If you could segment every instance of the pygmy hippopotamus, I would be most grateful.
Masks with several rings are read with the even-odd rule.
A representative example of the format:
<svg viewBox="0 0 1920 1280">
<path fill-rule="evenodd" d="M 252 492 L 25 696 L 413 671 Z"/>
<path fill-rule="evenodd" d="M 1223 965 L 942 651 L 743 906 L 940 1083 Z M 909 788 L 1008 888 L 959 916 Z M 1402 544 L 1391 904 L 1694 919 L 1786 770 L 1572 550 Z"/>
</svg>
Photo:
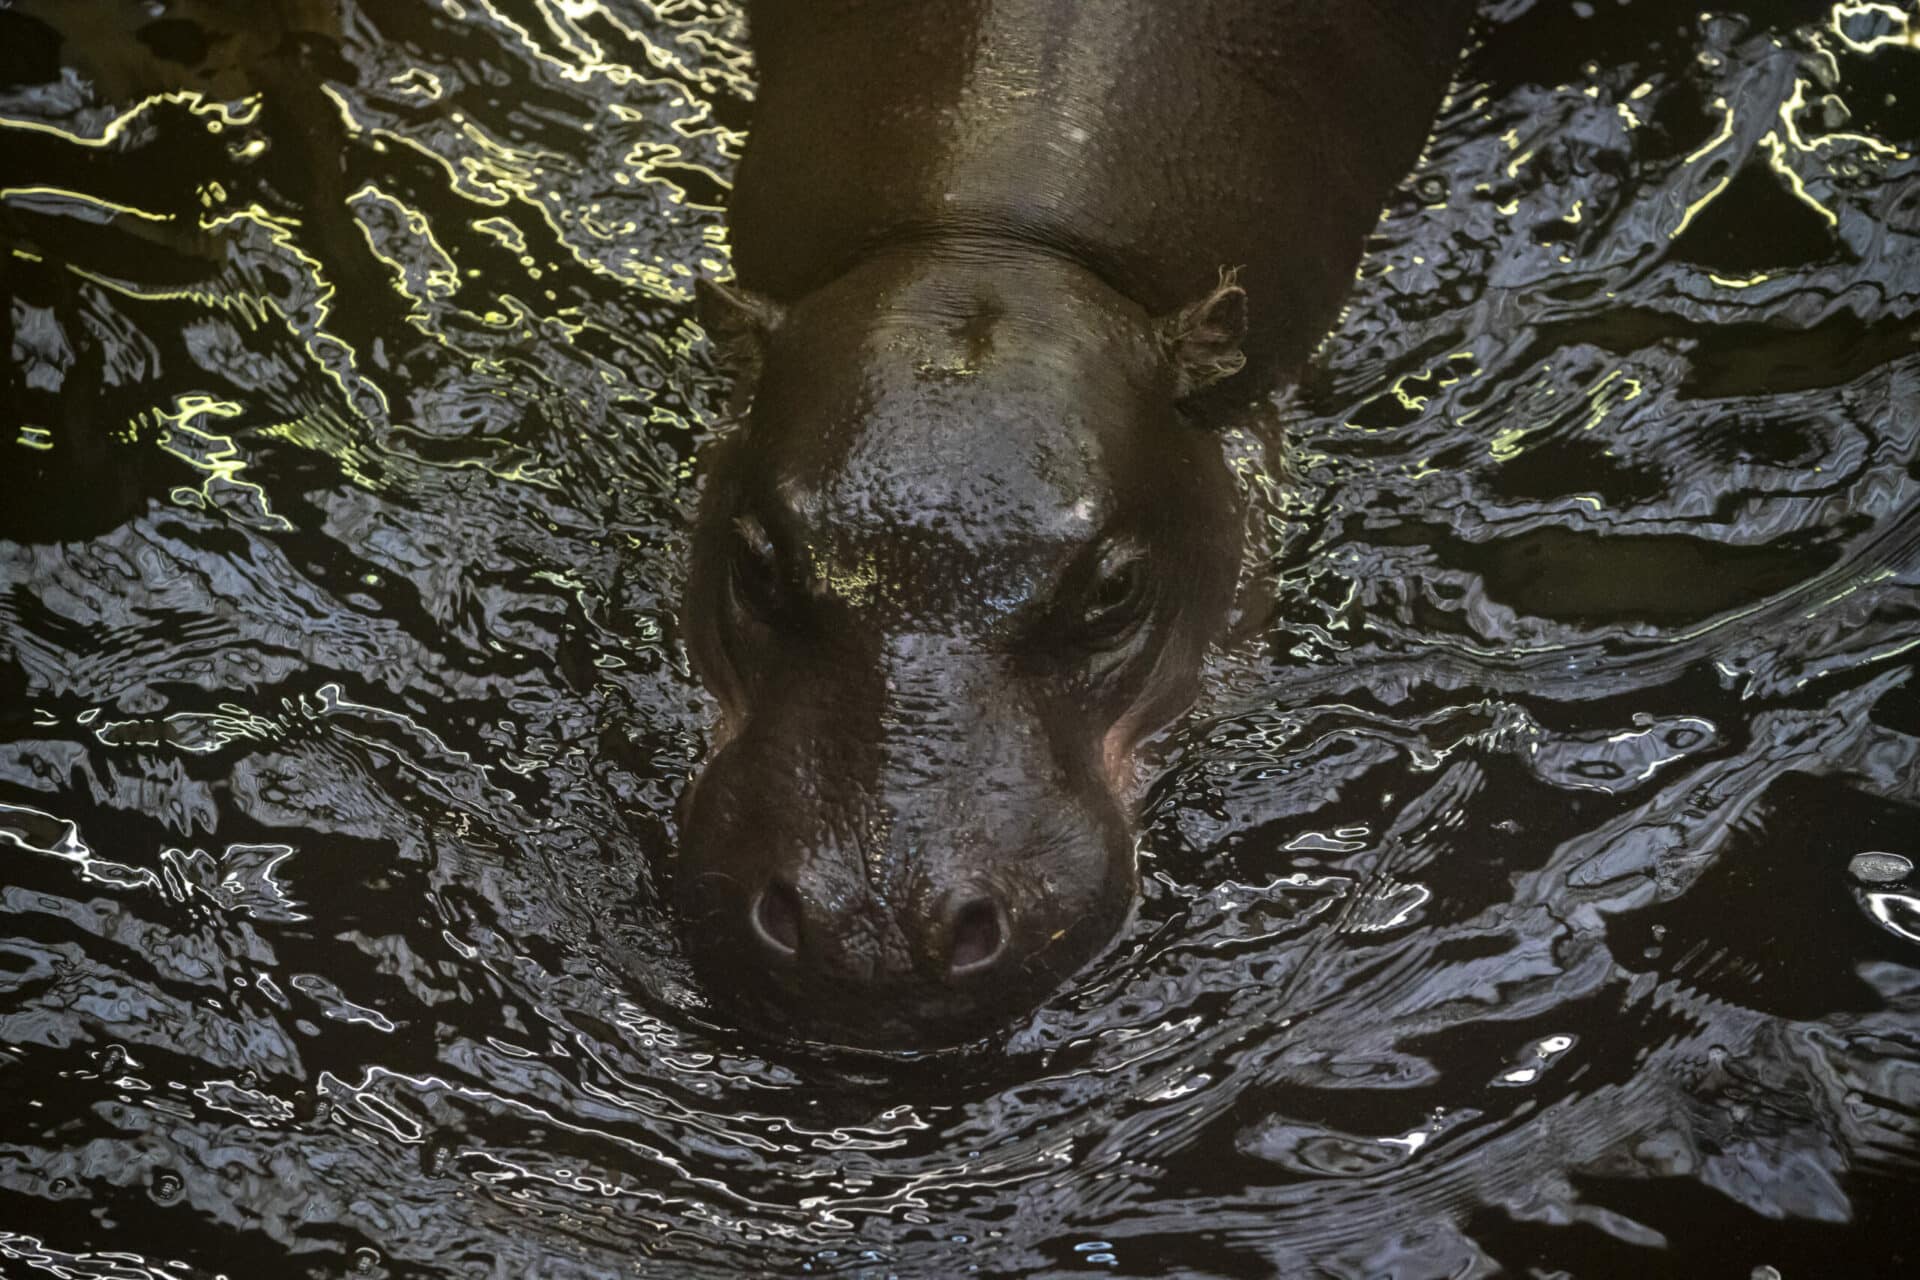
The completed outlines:
<svg viewBox="0 0 1920 1280">
<path fill-rule="evenodd" d="M 1140 743 L 1191 705 L 1204 652 L 1224 631 L 1240 567 L 1242 514 L 1212 422 L 1220 406 L 1253 398 L 1295 369 L 1332 324 L 1387 192 L 1416 159 L 1465 37 L 1471 0 L 752 0 L 747 16 L 761 84 L 729 211 L 736 286 L 701 283 L 701 321 L 731 363 L 749 414 L 708 452 L 681 628 L 695 667 L 721 708 L 709 758 L 684 797 L 677 891 L 689 951 L 709 990 L 740 1012 L 818 1042 L 923 1049 L 971 1038 L 1031 1008 L 1113 939 L 1137 896 L 1133 766 Z"/>
</svg>

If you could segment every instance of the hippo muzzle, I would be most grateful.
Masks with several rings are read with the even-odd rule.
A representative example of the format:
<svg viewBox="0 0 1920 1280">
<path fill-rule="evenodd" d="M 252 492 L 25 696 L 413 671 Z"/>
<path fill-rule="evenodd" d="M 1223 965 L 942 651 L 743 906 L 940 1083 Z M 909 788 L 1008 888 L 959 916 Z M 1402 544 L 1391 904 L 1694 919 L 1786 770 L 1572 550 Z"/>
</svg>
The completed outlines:
<svg viewBox="0 0 1920 1280">
<path fill-rule="evenodd" d="M 767 690 L 698 778 L 686 810 L 682 899 L 696 961 L 718 988 L 734 993 L 765 1020 L 793 1026 L 792 1010 L 804 1010 L 808 1034 L 848 1043 L 915 1047 L 980 1032 L 1043 997 L 1104 944 L 1124 920 L 1135 893 L 1134 857 L 1124 798 L 1105 774 L 1097 740 L 1068 708 L 1049 704 L 1016 655 L 923 632 L 889 634 L 863 654 L 837 653 L 810 677 Z"/>
</svg>

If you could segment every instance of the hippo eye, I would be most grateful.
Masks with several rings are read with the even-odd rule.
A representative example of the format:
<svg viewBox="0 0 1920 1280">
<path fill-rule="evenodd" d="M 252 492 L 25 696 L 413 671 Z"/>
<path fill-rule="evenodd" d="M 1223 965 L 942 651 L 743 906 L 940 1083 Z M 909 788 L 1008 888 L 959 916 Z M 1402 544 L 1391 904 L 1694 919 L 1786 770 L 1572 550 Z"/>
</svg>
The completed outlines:
<svg viewBox="0 0 1920 1280">
<path fill-rule="evenodd" d="M 1123 637 L 1140 618 L 1147 595 L 1147 575 L 1144 557 L 1132 552 L 1112 552 L 1105 558 L 1084 599 L 1080 620 L 1080 631 L 1087 640 L 1094 643 L 1110 643 Z"/>
<path fill-rule="evenodd" d="M 784 601 L 777 549 L 761 525 L 751 518 L 742 516 L 734 522 L 735 535 L 730 578 L 731 591 L 739 606 L 762 620 L 770 619 L 779 612 Z"/>
</svg>

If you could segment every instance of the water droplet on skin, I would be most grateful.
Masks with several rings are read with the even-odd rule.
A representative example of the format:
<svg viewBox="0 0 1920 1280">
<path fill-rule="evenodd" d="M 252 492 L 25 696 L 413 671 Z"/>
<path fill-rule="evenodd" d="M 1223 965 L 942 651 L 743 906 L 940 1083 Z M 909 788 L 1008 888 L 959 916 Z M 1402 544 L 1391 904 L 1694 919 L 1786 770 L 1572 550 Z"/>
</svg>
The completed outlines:
<svg viewBox="0 0 1920 1280">
<path fill-rule="evenodd" d="M 1854 856 L 1849 865 L 1849 870 L 1854 879 L 1862 883 L 1879 885 L 1892 884 L 1905 880 L 1912 872 L 1913 866 L 1911 860 L 1901 855 L 1884 852 L 1864 852 Z"/>
<path fill-rule="evenodd" d="M 162 1172 L 155 1176 L 152 1183 L 153 1196 L 162 1203 L 171 1202 L 179 1196 L 183 1188 L 183 1183 L 180 1177 L 172 1173 Z"/>
<path fill-rule="evenodd" d="M 382 1256 L 375 1250 L 371 1248 L 362 1248 L 355 1251 L 353 1258 L 353 1269 L 355 1274 L 363 1275 L 370 1274 L 379 1263 Z"/>
</svg>

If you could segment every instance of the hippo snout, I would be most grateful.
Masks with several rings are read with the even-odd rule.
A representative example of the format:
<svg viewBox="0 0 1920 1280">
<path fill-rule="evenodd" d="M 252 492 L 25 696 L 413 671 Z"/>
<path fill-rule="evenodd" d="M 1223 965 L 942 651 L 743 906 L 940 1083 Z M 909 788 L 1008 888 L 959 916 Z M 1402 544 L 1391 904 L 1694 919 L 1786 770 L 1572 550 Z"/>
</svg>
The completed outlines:
<svg viewBox="0 0 1920 1280">
<path fill-rule="evenodd" d="M 988 887 L 946 893 L 927 910 L 909 909 L 895 922 L 914 970 L 935 980 L 980 979 L 1010 958 L 1011 921 L 1003 898 Z M 747 911 L 752 933 L 771 963 L 818 966 L 831 971 L 837 968 L 842 948 L 822 941 L 843 938 L 854 932 L 845 902 L 808 900 L 789 882 L 775 878 L 757 891 Z M 860 980 L 877 976 L 870 972 L 845 975 Z"/>
<path fill-rule="evenodd" d="M 1108 903 L 1085 903 L 1095 914 L 1064 918 L 1074 904 L 1058 899 L 1013 900 L 990 889 L 972 889 L 890 907 L 871 896 L 812 892 L 774 877 L 750 893 L 727 890 L 699 895 L 702 922 L 689 945 L 708 990 L 749 1022 L 812 1040 L 872 1049 L 934 1049 L 984 1035 L 1033 1005 L 1087 959 L 1113 932 L 1098 919 L 1125 916 L 1127 896 Z"/>
<path fill-rule="evenodd" d="M 988 768 L 952 772 L 941 787 L 843 792 L 820 807 L 818 797 L 853 784 L 804 766 L 784 773 L 767 767 L 769 758 L 791 758 L 738 740 L 719 753 L 688 798 L 678 882 L 689 953 L 710 996 L 751 1023 L 809 1040 L 868 1048 L 934 1049 L 980 1036 L 1036 1004 L 1112 939 L 1130 909 L 1136 886 L 1131 843 L 1117 804 L 1105 825 L 1086 820 L 1102 807 L 1102 796 L 1068 798 L 1031 786 L 1031 805 L 1012 805 Z M 1042 803 L 1056 811 L 1044 818 L 1028 811 Z"/>
</svg>

